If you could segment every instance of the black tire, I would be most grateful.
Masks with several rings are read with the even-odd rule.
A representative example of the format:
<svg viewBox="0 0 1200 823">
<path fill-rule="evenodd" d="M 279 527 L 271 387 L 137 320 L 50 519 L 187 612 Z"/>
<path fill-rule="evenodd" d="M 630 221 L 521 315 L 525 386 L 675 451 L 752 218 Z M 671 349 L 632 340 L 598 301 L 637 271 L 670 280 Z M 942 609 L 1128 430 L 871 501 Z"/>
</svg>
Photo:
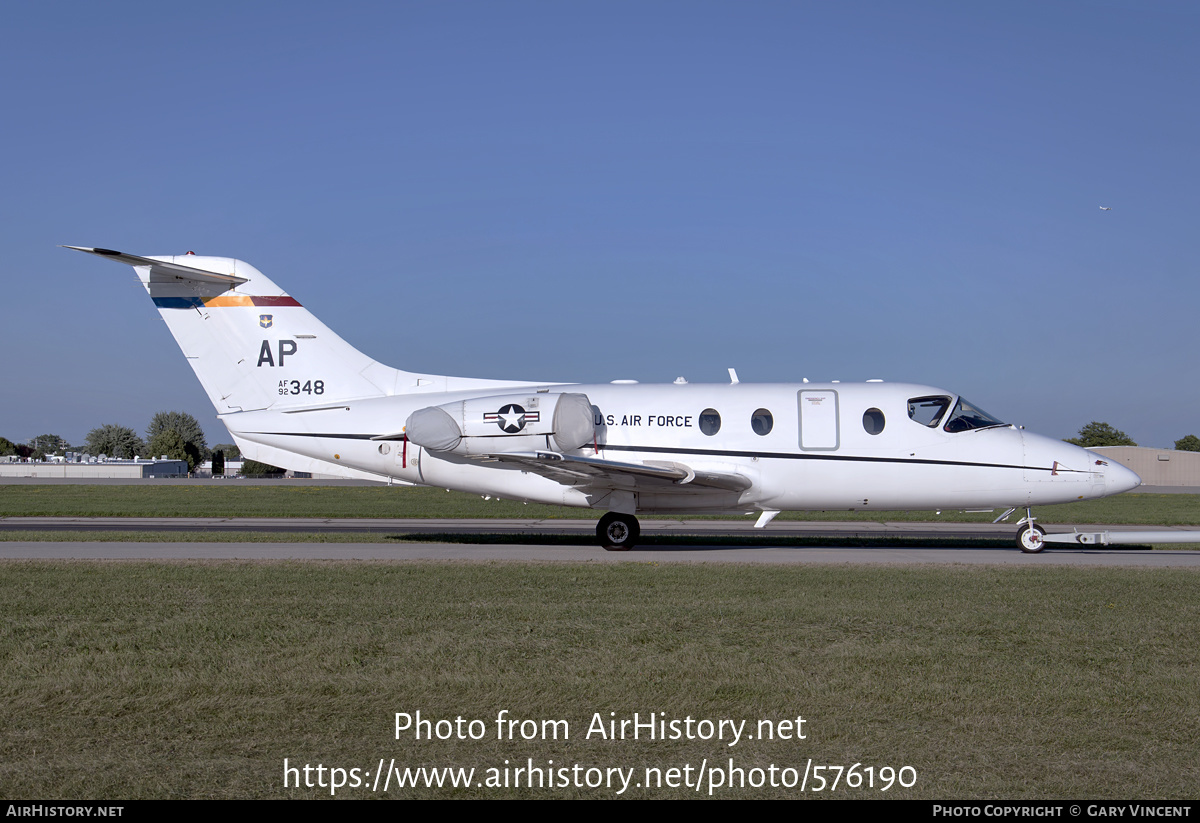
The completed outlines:
<svg viewBox="0 0 1200 823">
<path fill-rule="evenodd" d="M 1044 540 L 1045 530 L 1035 524 L 1026 524 L 1018 530 L 1017 537 L 1017 543 L 1022 552 L 1027 553 L 1040 553 L 1045 548 L 1045 544 Z"/>
<path fill-rule="evenodd" d="M 608 551 L 628 551 L 634 546 L 640 535 L 640 527 L 636 518 L 630 515 L 613 512 L 608 512 L 600 520 L 597 527 L 597 538 L 600 544 Z"/>
</svg>

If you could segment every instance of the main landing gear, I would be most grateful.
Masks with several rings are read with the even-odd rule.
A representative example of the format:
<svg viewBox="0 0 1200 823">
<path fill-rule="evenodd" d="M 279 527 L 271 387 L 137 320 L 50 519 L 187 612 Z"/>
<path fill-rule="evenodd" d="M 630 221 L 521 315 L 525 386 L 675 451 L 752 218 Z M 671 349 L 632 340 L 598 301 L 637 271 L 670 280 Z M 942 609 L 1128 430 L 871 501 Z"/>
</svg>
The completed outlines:
<svg viewBox="0 0 1200 823">
<path fill-rule="evenodd" d="M 1027 508 L 1025 517 L 1018 521 L 1017 544 L 1023 553 L 1040 553 L 1045 547 L 1044 537 L 1046 533 L 1043 528 L 1035 524 L 1031 510 Z"/>
<path fill-rule="evenodd" d="M 609 551 L 628 551 L 633 547 L 640 535 L 640 528 L 637 518 L 631 515 L 614 512 L 608 512 L 600 520 L 597 527 L 597 539 L 604 548 Z"/>
</svg>

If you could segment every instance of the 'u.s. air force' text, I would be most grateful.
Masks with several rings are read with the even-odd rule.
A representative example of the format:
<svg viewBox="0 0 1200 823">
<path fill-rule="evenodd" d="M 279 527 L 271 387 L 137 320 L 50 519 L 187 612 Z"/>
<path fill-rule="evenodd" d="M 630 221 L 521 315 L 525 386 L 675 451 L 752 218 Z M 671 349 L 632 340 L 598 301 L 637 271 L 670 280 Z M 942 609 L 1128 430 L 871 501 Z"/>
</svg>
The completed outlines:
<svg viewBox="0 0 1200 823">
<path fill-rule="evenodd" d="M 665 428 L 688 428 L 693 427 L 693 415 L 649 414 L 610 414 L 606 415 L 598 414 L 593 417 L 596 426 L 639 426 Z"/>
</svg>

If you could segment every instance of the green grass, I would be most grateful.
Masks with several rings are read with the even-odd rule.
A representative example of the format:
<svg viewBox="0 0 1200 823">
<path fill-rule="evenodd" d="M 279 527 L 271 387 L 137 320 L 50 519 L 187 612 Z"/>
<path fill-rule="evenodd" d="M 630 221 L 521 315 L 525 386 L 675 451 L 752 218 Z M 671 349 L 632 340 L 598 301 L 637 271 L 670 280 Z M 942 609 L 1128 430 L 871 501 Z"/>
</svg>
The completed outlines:
<svg viewBox="0 0 1200 823">
<path fill-rule="evenodd" d="M 283 761 L 374 770 L 381 757 L 403 766 L 504 767 L 504 762 L 635 768 L 734 763 L 741 768 L 817 764 L 914 767 L 919 781 L 881 796 L 917 798 L 1194 798 L 1200 789 L 1195 730 L 1200 724 L 1197 573 L 1183 570 L 682 566 L 648 561 L 614 566 L 486 563 L 154 563 L 0 562 L 0 698 L 7 709 L 0 741 L 0 798 L 328 797 L 328 790 L 283 788 Z M 595 517 L 585 510 L 523 505 L 430 489 L 232 485 L 228 486 L 0 486 L 0 516 Z M 749 721 L 806 717 L 808 740 L 717 742 L 582 739 L 593 713 L 627 719 L 634 712 Z M 493 720 L 501 708 L 518 718 L 569 720 L 569 741 L 420 741 L 393 738 L 393 714 L 420 710 L 425 717 Z M 1036 511 L 1042 522 L 1196 524 L 1200 496 L 1124 495 Z M 0 533 L 0 540 L 73 540 L 383 542 L 436 539 L 436 535 L 82 532 Z M 392 797 L 610 797 L 610 789 L 392 789 Z M 991 520 L 994 515 L 871 512 L 782 515 L 807 520 Z M 795 797 L 796 789 L 718 790 L 720 797 Z M 691 789 L 633 789 L 625 797 L 695 797 Z M 439 539 L 529 542 L 521 535 L 453 536 Z M 679 545 L 695 537 L 647 537 L 646 544 Z M 875 797 L 878 792 L 840 787 L 837 797 Z M 754 537 L 704 538 L 703 543 L 743 544 Z M 899 538 L 839 545 L 910 545 Z M 345 788 L 338 797 L 372 797 L 365 788 Z M 772 543 L 811 545 L 810 538 L 775 538 Z M 540 536 L 544 542 L 573 542 L 575 537 Z"/>
<path fill-rule="evenodd" d="M 219 485 L 0 485 L 0 516 L 30 516 L 239 517 L 404 518 L 415 517 L 533 517 L 578 517 L 586 511 L 483 499 L 476 495 L 446 492 L 442 489 L 375 486 L 339 486 L 245 485 L 232 481 Z"/>
<path fill-rule="evenodd" d="M 599 518 L 599 511 L 495 500 L 484 500 L 478 496 L 428 488 L 394 487 L 346 487 L 241 485 L 233 481 L 223 485 L 0 485 L 0 516 L 267 517 L 379 518 L 554 518 L 577 519 Z M 1039 523 L 1068 523 L 1200 525 L 1200 495 L 1127 494 L 1114 497 L 1056 506 L 1036 507 Z M 989 522 L 1000 513 L 906 512 L 878 511 L 856 512 L 786 512 L 779 517 L 786 520 Z"/>
<path fill-rule="evenodd" d="M 0 697 L 6 709 L 0 743 L 0 796 L 5 798 L 276 797 L 328 796 L 328 789 L 283 789 L 283 761 L 374 770 L 380 757 L 404 765 L 503 767 L 503 762 L 637 768 L 734 763 L 743 768 L 814 764 L 913 767 L 918 783 L 882 796 L 917 798 L 1195 798 L 1200 791 L 1196 730 L 1200 725 L 1200 602 L 1195 571 L 1137 569 L 777 567 L 696 564 L 168 563 L 0 562 Z M 592 713 L 626 719 L 634 712 L 749 721 L 805 718 L 805 741 L 744 740 L 732 748 L 718 742 L 584 739 Z M 425 718 L 482 719 L 491 734 L 479 741 L 394 739 L 394 714 L 420 710 Z M 502 708 L 518 719 L 567 719 L 570 740 L 496 741 L 494 719 Z M 388 796 L 611 797 L 609 789 L 447 789 L 393 790 Z M 765 788 L 717 792 L 720 797 L 798 797 L 797 790 Z M 630 789 L 626 797 L 696 797 L 689 789 Z M 880 792 L 842 787 L 836 797 L 877 797 Z M 342 790 L 338 797 L 372 797 L 362 788 Z"/>
</svg>

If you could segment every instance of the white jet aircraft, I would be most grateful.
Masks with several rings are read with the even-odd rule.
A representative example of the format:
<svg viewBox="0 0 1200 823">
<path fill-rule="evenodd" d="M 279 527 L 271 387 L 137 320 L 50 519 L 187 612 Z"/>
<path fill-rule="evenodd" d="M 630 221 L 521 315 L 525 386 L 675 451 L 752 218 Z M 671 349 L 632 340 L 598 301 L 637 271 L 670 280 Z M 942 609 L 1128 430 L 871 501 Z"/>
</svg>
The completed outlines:
<svg viewBox="0 0 1200 823">
<path fill-rule="evenodd" d="M 597 540 L 609 550 L 629 550 L 639 538 L 638 513 L 759 513 L 758 528 L 783 510 L 979 510 L 1024 508 L 1017 543 L 1026 552 L 1042 551 L 1044 530 L 1034 522 L 1030 507 L 1106 496 L 1133 489 L 1142 481 L 1131 471 L 1087 450 L 1004 423 L 951 392 L 927 386 L 884 382 L 769 384 L 732 383 L 644 385 L 629 381 L 590 385 L 457 378 L 397 370 L 378 363 L 352 347 L 258 270 L 240 260 L 192 255 L 141 257 L 104 249 L 68 246 L 132 266 L 245 457 L 298 471 L 434 486 L 508 499 L 606 510 L 597 527 Z"/>
</svg>

